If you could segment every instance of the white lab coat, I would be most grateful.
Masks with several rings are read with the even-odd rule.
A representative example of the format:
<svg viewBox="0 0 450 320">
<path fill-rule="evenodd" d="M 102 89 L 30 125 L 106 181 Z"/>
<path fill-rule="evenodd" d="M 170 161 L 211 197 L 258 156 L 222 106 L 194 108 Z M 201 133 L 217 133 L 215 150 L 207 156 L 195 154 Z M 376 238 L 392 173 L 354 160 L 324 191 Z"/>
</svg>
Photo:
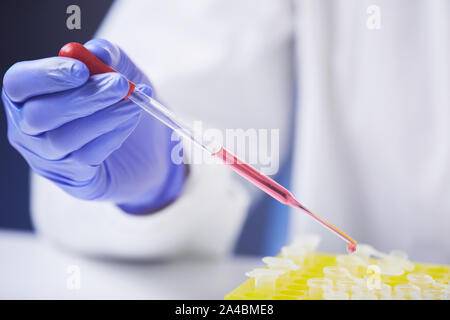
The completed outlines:
<svg viewBox="0 0 450 320">
<path fill-rule="evenodd" d="M 387 251 L 395 248 L 405 250 L 414 259 L 450 263 L 450 225 L 449 62 L 450 9 L 447 0 L 437 1 L 286 0 L 206 1 L 116 1 L 97 34 L 119 44 L 151 78 L 159 97 L 173 109 L 220 128 L 280 128 L 280 163 L 286 156 L 288 148 L 294 148 L 293 176 L 294 192 L 301 202 L 357 239 Z M 32 178 L 32 213 L 37 230 L 46 238 L 87 254 L 137 258 L 167 256 L 184 252 L 222 255 L 230 251 L 239 232 L 250 202 L 249 189 L 244 189 L 231 171 L 223 166 L 194 165 L 182 195 L 174 204 L 152 215 L 137 217 L 127 215 L 111 204 L 76 200 L 35 174 Z M 323 237 L 322 250 L 343 252 L 344 244 L 333 235 L 319 227 L 305 215 L 294 213 L 291 220 L 291 233 L 318 231 Z M 381 30 L 368 30 L 366 8 L 373 3 L 381 8 Z M 289 135 L 290 119 L 295 114 L 295 137 Z M 300 99 L 293 101 L 294 83 Z"/>
</svg>

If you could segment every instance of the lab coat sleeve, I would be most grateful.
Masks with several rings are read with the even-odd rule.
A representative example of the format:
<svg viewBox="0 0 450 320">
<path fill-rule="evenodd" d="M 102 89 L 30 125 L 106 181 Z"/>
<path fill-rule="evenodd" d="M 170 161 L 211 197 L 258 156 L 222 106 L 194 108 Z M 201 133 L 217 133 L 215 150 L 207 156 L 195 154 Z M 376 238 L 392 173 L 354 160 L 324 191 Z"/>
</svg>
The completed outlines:
<svg viewBox="0 0 450 320">
<path fill-rule="evenodd" d="M 47 240 L 66 248 L 88 255 L 112 258 L 135 259 L 157 259 L 183 255 L 221 256 L 230 253 L 239 232 L 249 204 L 249 197 L 241 185 L 234 180 L 232 171 L 222 165 L 214 164 L 190 165 L 190 174 L 185 184 L 183 194 L 172 204 L 157 212 L 142 216 L 134 216 L 125 213 L 112 203 L 79 200 L 67 194 L 49 181 L 33 173 L 31 178 L 32 192 L 31 196 L 33 221 L 38 233 Z"/>
</svg>

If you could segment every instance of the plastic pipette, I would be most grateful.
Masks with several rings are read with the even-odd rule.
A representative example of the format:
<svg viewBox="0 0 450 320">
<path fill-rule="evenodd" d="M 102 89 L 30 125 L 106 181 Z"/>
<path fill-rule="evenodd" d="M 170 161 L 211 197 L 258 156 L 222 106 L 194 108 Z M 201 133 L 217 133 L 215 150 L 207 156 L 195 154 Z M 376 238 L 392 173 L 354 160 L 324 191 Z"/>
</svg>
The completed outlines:
<svg viewBox="0 0 450 320">
<path fill-rule="evenodd" d="M 210 154 L 221 159 L 237 173 L 274 198 L 284 204 L 299 209 L 303 211 L 347 242 L 349 251 L 354 252 L 356 248 L 356 241 L 319 216 L 315 214 L 299 203 L 291 193 L 272 179 L 238 158 L 222 146 L 218 144 L 214 140 L 206 141 L 199 140 L 189 126 L 172 112 L 156 100 L 139 90 L 133 82 L 129 81 L 129 90 L 124 99 L 129 99 L 139 106 L 147 112 L 184 137 L 189 139 L 195 144 Z M 76 59 L 84 63 L 88 68 L 91 75 L 117 71 L 108 66 L 99 59 L 82 45 L 78 43 L 68 43 L 60 49 L 59 56 L 67 57 Z"/>
</svg>

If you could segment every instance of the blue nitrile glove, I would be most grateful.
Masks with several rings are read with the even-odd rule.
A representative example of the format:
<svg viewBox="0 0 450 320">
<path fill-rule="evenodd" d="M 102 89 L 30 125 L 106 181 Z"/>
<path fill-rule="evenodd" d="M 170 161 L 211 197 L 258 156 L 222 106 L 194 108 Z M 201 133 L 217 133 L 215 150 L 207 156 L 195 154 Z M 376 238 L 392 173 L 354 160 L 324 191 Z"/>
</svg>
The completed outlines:
<svg viewBox="0 0 450 320">
<path fill-rule="evenodd" d="M 180 194 L 185 178 L 184 164 L 178 165 L 171 161 L 171 150 L 175 142 L 171 142 L 172 130 L 145 112 L 131 101 L 122 99 L 128 91 L 129 87 L 126 77 L 147 94 L 153 95 L 149 80 L 133 63 L 122 50 L 105 40 L 96 39 L 88 42 L 85 46 L 104 62 L 124 75 L 111 73 L 89 76 L 89 71 L 83 63 L 71 58 L 56 57 L 16 63 L 4 75 L 2 97 L 7 116 L 8 137 L 12 146 L 20 152 L 34 171 L 53 182 L 70 194 L 79 199 L 109 201 L 115 203 L 126 212 L 136 214 L 150 212 L 167 204 Z"/>
</svg>

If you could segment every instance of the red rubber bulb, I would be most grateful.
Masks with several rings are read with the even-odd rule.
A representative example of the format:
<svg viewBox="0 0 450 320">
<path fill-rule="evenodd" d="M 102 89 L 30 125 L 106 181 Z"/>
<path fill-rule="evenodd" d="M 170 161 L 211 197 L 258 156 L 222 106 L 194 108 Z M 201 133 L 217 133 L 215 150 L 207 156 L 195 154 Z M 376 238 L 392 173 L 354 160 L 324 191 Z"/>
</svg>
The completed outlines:
<svg viewBox="0 0 450 320">
<path fill-rule="evenodd" d="M 74 42 L 72 42 L 65 45 L 61 48 L 59 52 L 59 56 L 63 57 L 67 57 L 76 59 L 82 62 L 87 66 L 89 70 L 91 75 L 106 73 L 111 72 L 118 72 L 107 65 L 98 58 L 85 47 L 81 44 Z M 129 90 L 127 94 L 124 99 L 128 98 L 135 88 L 135 84 L 128 80 L 129 84 Z"/>
</svg>

